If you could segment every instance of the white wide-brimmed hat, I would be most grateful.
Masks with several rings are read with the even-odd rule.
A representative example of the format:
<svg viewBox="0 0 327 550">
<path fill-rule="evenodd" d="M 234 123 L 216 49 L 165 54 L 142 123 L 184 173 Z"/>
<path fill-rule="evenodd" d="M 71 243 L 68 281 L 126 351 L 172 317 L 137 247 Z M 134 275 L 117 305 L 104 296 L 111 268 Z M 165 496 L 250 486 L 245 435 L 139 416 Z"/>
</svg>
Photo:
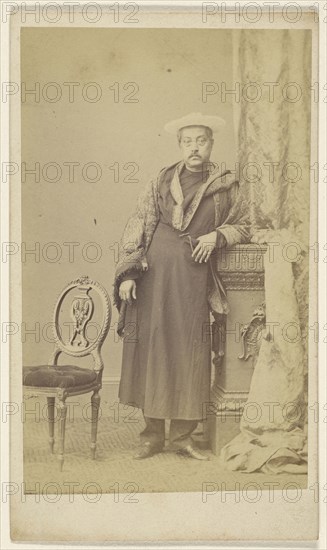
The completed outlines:
<svg viewBox="0 0 327 550">
<path fill-rule="evenodd" d="M 216 132 L 223 126 L 225 126 L 225 120 L 220 117 L 213 115 L 204 115 L 201 113 L 191 113 L 181 118 L 171 121 L 165 124 L 164 128 L 167 132 L 171 134 L 176 135 L 178 131 L 182 128 L 189 126 L 205 126 L 211 128 L 212 132 Z"/>
</svg>

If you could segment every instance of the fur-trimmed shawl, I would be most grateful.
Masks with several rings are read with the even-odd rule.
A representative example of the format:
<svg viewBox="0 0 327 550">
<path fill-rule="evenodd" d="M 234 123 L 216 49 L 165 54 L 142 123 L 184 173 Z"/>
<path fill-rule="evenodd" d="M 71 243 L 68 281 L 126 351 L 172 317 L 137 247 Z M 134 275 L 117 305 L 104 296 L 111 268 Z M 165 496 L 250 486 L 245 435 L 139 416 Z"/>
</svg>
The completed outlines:
<svg viewBox="0 0 327 550">
<path fill-rule="evenodd" d="M 162 169 L 157 178 L 151 181 L 144 187 L 139 196 L 135 212 L 129 219 L 124 230 L 119 249 L 119 257 L 115 275 L 114 288 L 114 302 L 121 314 L 123 309 L 119 295 L 119 288 L 121 281 L 126 279 L 129 273 L 142 272 L 146 269 L 146 254 L 159 220 L 159 212 L 158 199 L 163 186 L 169 185 L 175 204 L 172 214 L 172 226 L 185 232 L 204 195 L 205 196 L 212 195 L 215 203 L 215 227 L 224 235 L 228 247 L 249 240 L 249 233 L 248 210 L 246 200 L 240 200 L 239 185 L 230 171 L 220 172 L 218 166 L 214 163 L 209 164 L 209 176 L 206 182 L 202 184 L 191 202 L 183 212 L 181 208 L 182 197 L 179 180 L 179 175 L 184 166 L 184 161 Z M 211 266 L 212 277 L 208 290 L 208 298 L 211 310 L 220 313 L 227 313 L 228 307 L 223 292 L 222 286 L 215 269 Z"/>
</svg>

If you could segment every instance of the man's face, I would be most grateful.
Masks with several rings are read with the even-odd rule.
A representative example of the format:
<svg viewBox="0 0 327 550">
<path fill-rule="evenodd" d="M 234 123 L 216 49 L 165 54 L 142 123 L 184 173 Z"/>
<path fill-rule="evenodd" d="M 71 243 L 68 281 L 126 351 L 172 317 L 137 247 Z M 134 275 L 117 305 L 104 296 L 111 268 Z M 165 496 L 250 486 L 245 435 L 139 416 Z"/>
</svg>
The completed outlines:
<svg viewBox="0 0 327 550">
<path fill-rule="evenodd" d="M 183 159 L 187 168 L 195 170 L 200 169 L 204 163 L 209 161 L 214 140 L 209 138 L 206 131 L 206 128 L 202 126 L 190 126 L 182 129 L 181 134 L 180 148 L 182 153 Z"/>
</svg>

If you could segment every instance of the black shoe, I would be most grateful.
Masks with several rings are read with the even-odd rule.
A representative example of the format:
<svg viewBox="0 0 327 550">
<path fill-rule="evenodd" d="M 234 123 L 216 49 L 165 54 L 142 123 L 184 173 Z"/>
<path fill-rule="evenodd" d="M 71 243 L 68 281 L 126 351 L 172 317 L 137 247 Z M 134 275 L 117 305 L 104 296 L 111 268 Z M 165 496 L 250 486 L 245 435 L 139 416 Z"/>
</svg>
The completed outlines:
<svg viewBox="0 0 327 550">
<path fill-rule="evenodd" d="M 137 460 L 145 459 L 150 457 L 161 452 L 163 450 L 162 446 L 154 445 L 148 442 L 147 442 L 143 444 L 141 449 L 140 450 L 133 458 Z"/>
<path fill-rule="evenodd" d="M 210 460 L 208 456 L 202 454 L 198 451 L 191 445 L 182 448 L 177 451 L 178 454 L 181 454 L 188 457 L 199 460 L 206 461 Z"/>
</svg>

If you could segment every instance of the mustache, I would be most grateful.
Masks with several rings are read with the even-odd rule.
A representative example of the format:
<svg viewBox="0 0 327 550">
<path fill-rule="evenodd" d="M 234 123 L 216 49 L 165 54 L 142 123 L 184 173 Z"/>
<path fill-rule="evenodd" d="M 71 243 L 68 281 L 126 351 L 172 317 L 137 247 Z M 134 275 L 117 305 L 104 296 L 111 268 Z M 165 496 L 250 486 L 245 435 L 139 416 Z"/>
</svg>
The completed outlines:
<svg viewBox="0 0 327 550">
<path fill-rule="evenodd" d="M 202 158 L 200 155 L 196 154 L 192 154 L 187 158 L 195 158 L 193 157 L 198 158 Z"/>
</svg>

